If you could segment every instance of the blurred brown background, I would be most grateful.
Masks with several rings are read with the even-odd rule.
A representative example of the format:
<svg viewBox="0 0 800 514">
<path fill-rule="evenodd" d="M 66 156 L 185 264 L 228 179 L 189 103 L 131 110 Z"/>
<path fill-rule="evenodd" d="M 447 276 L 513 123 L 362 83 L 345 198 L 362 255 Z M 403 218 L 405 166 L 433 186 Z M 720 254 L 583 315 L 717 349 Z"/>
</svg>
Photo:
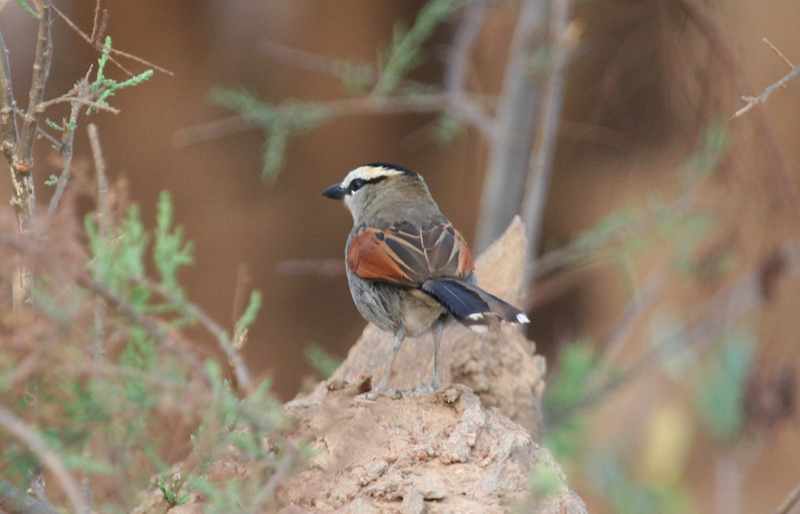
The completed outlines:
<svg viewBox="0 0 800 514">
<path fill-rule="evenodd" d="M 252 131 L 180 148 L 172 143 L 177 130 L 231 114 L 206 102 L 210 87 L 243 87 L 267 101 L 332 99 L 345 96 L 339 80 L 274 61 L 260 47 L 265 39 L 331 58 L 373 62 L 378 49 L 390 39 L 396 21 L 412 22 L 423 1 L 283 0 L 204 1 L 200 0 L 107 0 L 113 45 L 173 71 L 174 77 L 158 74 L 142 86 L 120 92 L 112 103 L 123 113 L 96 115 L 110 173 L 129 177 L 131 198 L 142 205 L 145 221 L 152 226 L 158 192 L 170 189 L 175 201 L 176 219 L 196 245 L 196 264 L 183 273 L 192 300 L 230 327 L 239 267 L 245 265 L 253 287 L 264 291 L 264 305 L 244 353 L 254 370 L 270 373 L 282 399 L 292 398 L 311 371 L 303 351 L 311 341 L 342 357 L 365 326 L 350 299 L 344 276 L 284 276 L 275 267 L 285 260 L 340 258 L 352 221 L 342 206 L 322 198 L 321 191 L 360 164 L 376 161 L 396 162 L 423 174 L 443 212 L 472 240 L 487 152 L 478 135 L 469 129 L 445 147 L 428 140 L 435 116 L 406 115 L 346 117 L 291 139 L 284 169 L 272 187 L 260 181 L 263 133 Z M 578 4 L 576 14 L 587 28 L 570 72 L 556 164 L 547 209 L 543 247 L 563 245 L 614 209 L 645 202 L 649 195 L 675 193 L 675 170 L 696 147 L 706 122 L 735 112 L 740 94 L 757 95 L 789 69 L 760 39 L 767 37 L 790 58 L 800 62 L 800 5 L 791 0 L 719 2 L 711 6 L 731 54 L 702 41 L 681 2 L 598 0 Z M 800 81 L 778 92 L 754 115 L 729 122 L 734 150 L 722 165 L 723 173 L 706 193 L 708 204 L 718 207 L 721 224 L 716 243 L 736 250 L 741 267 L 755 266 L 780 242 L 797 236 L 796 184 L 800 159 Z M 613 269 L 590 269 L 555 284 L 541 284 L 544 299 L 537 304 L 530 332 L 540 351 L 551 357 L 558 343 L 585 334 L 599 341 L 611 328 L 628 300 Z M 747 486 L 741 510 L 764 512 L 786 494 L 800 476 L 800 440 L 792 424 L 776 433 L 751 469 L 751 476 L 764 478 Z M 763 366 L 796 361 L 800 324 L 796 282 L 779 303 L 766 307 L 758 320 Z M 474 60 L 474 90 L 497 94 L 514 17 L 514 2 L 498 2 L 484 29 Z M 54 22 L 55 56 L 47 97 L 64 93 L 98 55 L 58 19 Z M 18 99 L 24 98 L 35 30 L 35 22 L 12 2 L 0 19 L 11 59 Z M 645 416 L 657 385 L 636 383 L 619 401 L 603 406 L 597 439 L 619 437 Z M 445 25 L 429 45 L 429 59 L 413 78 L 437 83 L 452 29 Z M 690 313 L 693 306 L 713 295 L 714 287 L 677 285 L 666 290 L 679 311 Z M 95 2 L 86 0 L 55 4 L 80 26 L 90 31 Z M 42 206 L 52 191 L 42 181 L 59 170 L 57 162 L 42 153 L 37 160 L 37 197 Z M 702 485 L 711 479 L 711 463 L 700 455 L 689 470 L 692 480 Z M 88 145 L 83 131 L 76 142 L 76 163 L 89 163 Z M 8 197 L 8 181 L 1 182 L 0 196 Z M 701 511 L 711 508 L 701 497 Z"/>
</svg>

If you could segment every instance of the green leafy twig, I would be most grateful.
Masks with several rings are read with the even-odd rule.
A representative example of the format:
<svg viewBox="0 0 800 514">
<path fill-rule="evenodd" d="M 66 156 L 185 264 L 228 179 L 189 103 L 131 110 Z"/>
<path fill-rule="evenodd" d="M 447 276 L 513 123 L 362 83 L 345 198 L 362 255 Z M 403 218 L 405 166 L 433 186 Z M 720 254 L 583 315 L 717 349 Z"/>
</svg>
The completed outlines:
<svg viewBox="0 0 800 514">
<path fill-rule="evenodd" d="M 253 95 L 245 92 L 221 89 L 215 89 L 210 92 L 212 102 L 239 113 L 245 121 L 263 129 L 266 135 L 262 179 L 267 182 L 273 182 L 282 167 L 289 136 L 293 133 L 301 133 L 323 124 L 329 118 L 329 112 L 325 107 L 315 104 L 288 103 L 280 106 L 273 106 L 261 101 Z"/>
<path fill-rule="evenodd" d="M 35 19 L 38 21 L 40 18 L 39 14 L 34 11 L 33 8 L 30 7 L 25 0 L 16 0 L 19 5 L 28 13 Z"/>
<path fill-rule="evenodd" d="M 116 91 L 129 87 L 135 86 L 149 79 L 153 74 L 153 70 L 151 69 L 130 78 L 122 82 L 107 78 L 104 75 L 105 67 L 109 59 L 112 47 L 111 44 L 111 37 L 107 36 L 104 43 L 98 65 L 97 73 L 95 81 L 90 84 L 90 88 L 96 95 L 96 101 L 99 105 L 108 106 L 106 99 L 114 95 Z"/>
<path fill-rule="evenodd" d="M 398 25 L 394 29 L 393 39 L 377 82 L 371 94 L 381 97 L 386 97 L 395 91 L 400 81 L 406 73 L 418 66 L 424 61 L 421 49 L 423 44 L 429 39 L 437 26 L 448 18 L 460 7 L 468 3 L 464 0 L 431 0 L 423 6 L 418 15 L 413 26 L 407 30 Z"/>
</svg>

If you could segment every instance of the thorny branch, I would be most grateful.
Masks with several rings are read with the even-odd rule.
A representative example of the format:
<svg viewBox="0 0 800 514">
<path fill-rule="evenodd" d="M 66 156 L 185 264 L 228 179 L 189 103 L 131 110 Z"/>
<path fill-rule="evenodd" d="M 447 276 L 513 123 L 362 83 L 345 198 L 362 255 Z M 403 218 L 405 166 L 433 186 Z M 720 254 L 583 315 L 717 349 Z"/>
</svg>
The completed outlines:
<svg viewBox="0 0 800 514">
<path fill-rule="evenodd" d="M 38 430 L 27 424 L 15 415 L 12 411 L 0 406 L 0 426 L 14 437 L 20 441 L 33 453 L 46 469 L 51 472 L 67 497 L 75 513 L 89 512 L 81 494 L 78 484 L 56 453 L 48 446 Z"/>
</svg>

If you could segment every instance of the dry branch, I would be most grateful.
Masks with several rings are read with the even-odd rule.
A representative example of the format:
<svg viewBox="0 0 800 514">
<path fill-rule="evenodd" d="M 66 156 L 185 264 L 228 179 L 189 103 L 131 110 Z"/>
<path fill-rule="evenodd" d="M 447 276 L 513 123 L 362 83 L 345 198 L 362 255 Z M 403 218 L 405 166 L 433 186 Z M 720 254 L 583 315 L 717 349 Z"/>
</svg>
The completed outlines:
<svg viewBox="0 0 800 514">
<path fill-rule="evenodd" d="M 536 256 L 542 231 L 544 214 L 555 154 L 562 109 L 567 70 L 580 39 L 582 28 L 577 22 L 570 23 L 572 0 L 554 0 L 552 4 L 551 23 L 551 31 L 554 42 L 554 52 L 542 104 L 541 123 L 537 130 L 538 140 L 531 157 L 525 191 L 521 206 L 521 215 L 527 229 L 526 237 L 529 245 L 527 263 L 523 279 L 523 286 L 526 291 L 531 290 L 535 283 L 535 272 Z"/>
<path fill-rule="evenodd" d="M 793 507 L 797 504 L 800 499 L 800 485 L 798 485 L 787 497 L 781 505 L 775 512 L 775 514 L 789 514 Z"/>
<path fill-rule="evenodd" d="M 537 0 L 523 0 L 520 4 L 517 23 L 515 28 L 505 72 L 503 87 L 495 117 L 493 136 L 490 142 L 490 156 L 481 196 L 475 243 L 475 249 L 481 251 L 500 236 L 518 212 L 534 138 L 535 121 L 539 103 L 540 80 L 530 72 L 532 56 L 538 43 L 544 40 L 547 28 L 548 12 L 548 2 Z"/>
<path fill-rule="evenodd" d="M 746 105 L 735 112 L 733 117 L 738 117 L 750 110 L 751 108 L 760 103 L 765 103 L 772 94 L 779 89 L 785 87 L 788 82 L 800 75 L 800 67 L 794 67 L 793 70 L 778 81 L 765 89 L 763 93 L 755 97 L 746 95 L 742 96 L 742 100 L 747 101 Z"/>
<path fill-rule="evenodd" d="M 10 514 L 61 514 L 52 505 L 35 497 L 16 487 L 12 484 L 0 477 L 0 511 Z"/>
<path fill-rule="evenodd" d="M 22 121 L 22 129 L 18 128 L 16 120 L 16 105 L 13 97 L 7 47 L 0 34 L 0 44 L 3 55 L 0 61 L 1 102 L 0 115 L 3 134 L 2 150 L 8 162 L 11 174 L 12 190 L 11 202 L 14 208 L 20 232 L 25 235 L 33 231 L 35 219 L 35 203 L 34 184 L 32 175 L 33 159 L 33 148 L 39 129 L 38 124 L 41 111 L 39 105 L 42 101 L 51 63 L 52 53 L 50 5 L 49 0 L 43 0 L 40 5 L 37 41 L 28 106 Z M 14 274 L 12 287 L 14 309 L 32 308 L 32 277 L 30 269 L 23 263 L 18 262 Z"/>
</svg>

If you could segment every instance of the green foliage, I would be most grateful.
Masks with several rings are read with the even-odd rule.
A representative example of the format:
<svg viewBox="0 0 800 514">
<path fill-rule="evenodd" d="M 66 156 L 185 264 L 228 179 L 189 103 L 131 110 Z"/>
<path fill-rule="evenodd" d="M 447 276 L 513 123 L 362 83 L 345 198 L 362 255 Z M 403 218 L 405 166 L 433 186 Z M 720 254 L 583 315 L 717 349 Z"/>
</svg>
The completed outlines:
<svg viewBox="0 0 800 514">
<path fill-rule="evenodd" d="M 729 147 L 729 137 L 724 120 L 716 120 L 706 131 L 704 139 L 704 143 L 699 152 L 691 157 L 686 167 L 688 174 L 687 180 L 691 181 L 708 177 L 714 170 L 717 164 Z"/>
<path fill-rule="evenodd" d="M 167 486 L 166 481 L 162 478 L 157 480 L 157 485 L 162 492 L 166 501 L 167 501 L 170 506 L 176 506 L 185 504 L 189 501 L 191 492 L 196 488 L 190 487 L 186 492 L 180 493 L 176 493 L 173 488 Z"/>
<path fill-rule="evenodd" d="M 463 132 L 464 126 L 456 113 L 448 110 L 443 113 L 439 118 L 435 134 L 434 139 L 438 144 L 443 145 L 450 142 Z"/>
<path fill-rule="evenodd" d="M 96 336 L 97 300 L 71 280 L 62 284 L 46 265 L 37 275 L 36 302 L 39 314 L 29 330 L 36 335 L 26 339 L 24 326 L 14 328 L 22 342 L 28 341 L 39 355 L 30 379 L 19 382 L 19 366 L 28 352 L 10 353 L 0 346 L 0 387 L 4 405 L 11 407 L 33 427 L 40 427 L 50 447 L 68 467 L 90 474 L 93 488 L 106 489 L 103 511 L 130 511 L 154 473 L 161 473 L 158 485 L 167 503 L 174 506 L 187 502 L 195 489 L 207 492 L 213 505 L 248 505 L 278 465 L 296 456 L 284 450 L 281 432 L 288 426 L 266 379 L 243 399 L 225 378 L 221 365 L 213 360 L 194 368 L 190 346 L 178 352 L 126 314 L 133 311 L 173 335 L 188 321 L 186 313 L 198 311 L 188 301 L 178 278 L 180 269 L 192 262 L 192 246 L 174 224 L 171 197 L 164 192 L 159 199 L 155 227 L 150 231 L 142 224 L 139 207 L 130 205 L 118 219 L 105 220 L 102 228 L 91 214 L 84 221 L 90 258 L 84 267 L 94 280 L 124 308 L 103 310 L 103 352 L 89 359 L 86 348 Z M 0 431 L 0 475 L 23 487 L 36 461 L 29 452 Z M 209 482 L 207 473 L 213 462 L 233 455 L 249 474 Z M 237 326 L 245 329 L 253 324 L 262 296 L 255 290 Z M 170 453 L 178 440 L 189 442 L 191 437 L 191 455 Z M 77 257 L 63 258 L 62 250 L 54 253 L 53 270 Z M 177 457 L 186 462 L 178 474 L 169 468 Z M 159 280 L 148 279 L 147 270 L 153 269 Z"/>
<path fill-rule="evenodd" d="M 56 185 L 58 181 L 58 177 L 55 175 L 51 174 L 47 180 L 45 180 L 45 185 L 50 186 L 54 186 Z"/>
<path fill-rule="evenodd" d="M 620 514 L 676 514 L 692 512 L 690 501 L 683 487 L 679 485 L 672 485 L 653 483 L 639 478 L 621 461 L 620 452 L 605 451 L 594 454 L 590 464 L 593 487 L 610 506 L 613 512 Z"/>
<path fill-rule="evenodd" d="M 341 78 L 344 86 L 347 92 L 353 95 L 366 93 L 373 85 L 375 81 L 376 73 L 374 65 L 367 63 L 359 63 L 343 62 L 344 68 Z"/>
<path fill-rule="evenodd" d="M 17 2 L 23 9 L 24 10 L 30 14 L 34 19 L 39 20 L 39 14 L 34 11 L 33 8 L 30 7 L 25 0 L 17 0 Z"/>
<path fill-rule="evenodd" d="M 420 10 L 413 26 L 409 29 L 404 28 L 400 23 L 395 26 L 393 37 L 390 47 L 383 56 L 380 76 L 373 90 L 373 94 L 380 97 L 385 97 L 395 92 L 404 75 L 424 62 L 422 51 L 422 45 L 430 38 L 437 26 L 447 19 L 459 8 L 466 4 L 466 0 L 429 0 Z"/>
<path fill-rule="evenodd" d="M 247 92 L 227 89 L 213 89 L 209 94 L 212 103 L 225 107 L 240 114 L 244 119 L 265 130 L 266 142 L 264 156 L 264 165 L 262 171 L 262 181 L 273 182 L 282 167 L 289 136 L 295 133 L 301 133 L 319 126 L 327 121 L 330 115 L 329 110 L 319 104 L 290 102 L 277 106 L 263 102 L 253 95 Z"/>
<path fill-rule="evenodd" d="M 178 285 L 177 273 L 180 267 L 193 264 L 193 246 L 191 242 L 183 242 L 183 230 L 180 226 L 171 230 L 173 214 L 171 195 L 166 191 L 162 191 L 159 198 L 153 257 L 156 268 L 160 276 L 162 284 L 166 290 L 176 298 L 183 300 L 185 291 Z"/>
<path fill-rule="evenodd" d="M 414 96 L 438 92 L 440 88 L 416 84 L 409 84 L 399 87 L 405 75 L 424 62 L 423 46 L 430 38 L 438 26 L 472 0 L 430 0 L 420 10 L 412 27 L 406 28 L 400 24 L 395 25 L 391 43 L 387 49 L 379 53 L 377 67 L 371 64 L 352 63 L 347 61 L 332 61 L 331 72 L 341 79 L 346 90 L 352 94 L 366 94 L 369 89 L 377 107 L 382 99 L 397 98 L 413 102 Z M 274 182 L 283 166 L 290 137 L 322 125 L 342 113 L 330 111 L 323 103 L 293 101 L 277 105 L 262 102 L 251 93 L 226 89 L 212 89 L 209 95 L 211 102 L 229 109 L 264 131 L 265 141 L 263 155 L 262 181 L 269 184 Z M 441 143 L 448 141 L 457 135 L 462 128 L 453 113 L 445 113 L 441 118 L 435 139 Z"/>
<path fill-rule="evenodd" d="M 532 56 L 529 72 L 532 76 L 534 78 L 542 79 L 546 77 L 550 69 L 555 50 L 551 44 L 543 43 L 538 45 Z"/>
<path fill-rule="evenodd" d="M 84 226 L 88 239 L 88 245 L 92 257 L 89 266 L 95 278 L 115 292 L 139 299 L 146 301 L 149 295 L 144 289 L 136 285 L 135 280 L 143 278 L 145 269 L 144 258 L 146 249 L 150 241 L 150 236 L 145 230 L 140 220 L 138 205 L 132 205 L 119 225 L 113 226 L 108 234 L 101 234 L 93 216 L 87 216 L 84 221 Z M 138 288 L 137 294 L 131 291 Z"/>
<path fill-rule="evenodd" d="M 694 384 L 696 402 L 701 419 L 715 440 L 721 443 L 731 443 L 741 433 L 744 423 L 744 398 L 747 382 L 752 372 L 756 343 L 752 334 L 742 330 L 737 330 L 726 335 L 712 355 L 709 363 L 700 370 Z"/>
<path fill-rule="evenodd" d="M 337 368 L 341 365 L 342 359 L 330 354 L 321 346 L 315 343 L 306 344 L 305 351 L 306 361 L 324 378 L 328 378 L 333 375 Z"/>
<path fill-rule="evenodd" d="M 559 371 L 550 378 L 543 403 L 543 412 L 545 423 L 550 425 L 545 437 L 545 445 L 562 464 L 573 462 L 577 459 L 582 451 L 587 428 L 587 420 L 583 412 L 573 415 L 569 413 L 587 399 L 589 380 L 597 365 L 597 356 L 592 345 L 587 341 L 580 341 L 560 347 L 558 358 Z M 560 420 L 556 425 L 551 424 L 554 418 Z"/>
<path fill-rule="evenodd" d="M 138 85 L 147 80 L 153 75 L 153 70 L 149 70 L 121 82 L 104 77 L 105 67 L 108 61 L 111 50 L 111 37 L 107 36 L 104 43 L 102 52 L 98 62 L 98 67 L 95 80 L 90 85 L 91 91 L 95 94 L 97 103 L 101 105 L 108 106 L 106 100 L 115 94 L 119 90 Z M 91 108 L 86 112 L 91 114 Z"/>
<path fill-rule="evenodd" d="M 536 497 L 544 497 L 560 493 L 567 488 L 563 475 L 552 461 L 540 458 L 532 470 L 529 479 L 529 488 Z"/>
</svg>

